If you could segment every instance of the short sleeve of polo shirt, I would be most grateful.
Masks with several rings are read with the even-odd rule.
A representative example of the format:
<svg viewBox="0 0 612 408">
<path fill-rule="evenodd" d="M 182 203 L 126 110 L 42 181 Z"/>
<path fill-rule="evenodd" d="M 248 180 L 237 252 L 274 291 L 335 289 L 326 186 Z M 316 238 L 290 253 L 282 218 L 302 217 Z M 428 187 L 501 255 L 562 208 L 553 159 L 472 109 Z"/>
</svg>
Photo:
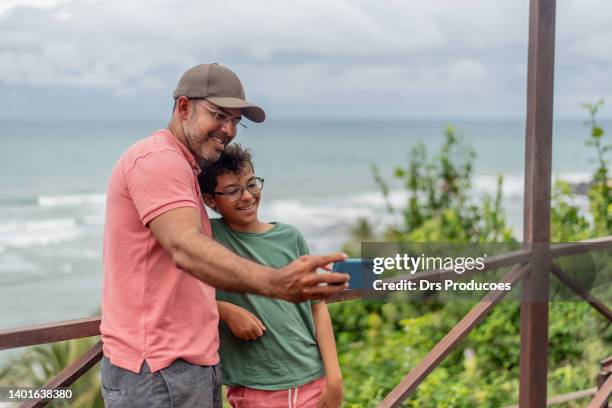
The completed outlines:
<svg viewBox="0 0 612 408">
<path fill-rule="evenodd" d="M 170 149 L 161 149 L 152 151 L 136 159 L 131 167 L 126 170 L 126 184 L 128 192 L 136 208 L 140 218 L 144 226 L 158 216 L 170 210 L 182 207 L 188 207 L 199 208 L 196 199 L 197 194 L 194 187 L 195 176 L 189 163 L 180 153 Z"/>
</svg>

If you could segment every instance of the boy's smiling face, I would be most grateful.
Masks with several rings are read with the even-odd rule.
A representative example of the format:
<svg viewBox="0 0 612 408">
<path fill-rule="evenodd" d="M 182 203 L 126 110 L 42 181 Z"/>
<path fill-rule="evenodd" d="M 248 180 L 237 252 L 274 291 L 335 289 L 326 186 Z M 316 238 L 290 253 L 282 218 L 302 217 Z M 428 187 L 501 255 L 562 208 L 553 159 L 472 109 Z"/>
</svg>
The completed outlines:
<svg viewBox="0 0 612 408">
<path fill-rule="evenodd" d="M 217 176 L 217 186 L 214 192 L 230 192 L 237 189 L 243 188 L 242 193 L 237 201 L 231 201 L 227 195 L 220 195 L 216 194 L 212 195 L 206 194 L 204 198 L 205 203 L 211 208 L 215 209 L 224 219 L 232 229 L 240 231 L 248 231 L 259 224 L 257 216 L 257 212 L 261 196 L 261 192 L 253 194 L 244 187 L 254 182 L 254 176 L 251 166 L 245 166 L 240 173 L 227 172 Z"/>
</svg>

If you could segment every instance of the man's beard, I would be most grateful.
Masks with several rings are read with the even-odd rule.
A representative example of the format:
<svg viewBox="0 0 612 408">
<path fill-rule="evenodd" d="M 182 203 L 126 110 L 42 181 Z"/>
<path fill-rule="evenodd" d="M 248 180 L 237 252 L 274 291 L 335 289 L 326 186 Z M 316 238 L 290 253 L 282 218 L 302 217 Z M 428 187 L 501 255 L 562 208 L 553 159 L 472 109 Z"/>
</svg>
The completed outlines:
<svg viewBox="0 0 612 408">
<path fill-rule="evenodd" d="M 200 167 L 200 168 L 204 168 L 210 165 L 219 160 L 222 153 L 215 150 L 214 151 L 216 154 L 214 159 L 203 157 L 202 156 L 196 157 L 196 161 Z M 224 149 L 231 143 L 232 139 L 223 133 L 217 132 L 216 131 L 208 134 L 206 139 L 204 143 L 207 143 L 210 139 L 214 138 L 218 138 L 224 141 Z"/>
<path fill-rule="evenodd" d="M 211 165 L 217 161 L 218 161 L 222 153 L 215 150 L 213 154 L 215 154 L 214 158 L 206 157 L 202 156 L 198 151 L 194 149 L 195 150 L 192 150 L 198 152 L 194 154 L 194 159 L 195 157 L 196 162 L 201 169 L 203 169 Z M 210 134 L 204 143 L 208 142 L 208 140 L 212 138 L 212 134 L 211 136 Z"/>
<path fill-rule="evenodd" d="M 184 128 L 185 139 L 187 143 L 188 147 L 194 158 L 196 162 L 201 169 L 209 166 L 213 163 L 219 159 L 220 153 L 214 159 L 203 157 L 197 147 L 193 145 L 194 139 L 193 135 L 190 128 L 187 132 Z M 212 138 L 213 134 L 207 134 L 205 139 L 200 145 L 205 143 Z"/>
</svg>

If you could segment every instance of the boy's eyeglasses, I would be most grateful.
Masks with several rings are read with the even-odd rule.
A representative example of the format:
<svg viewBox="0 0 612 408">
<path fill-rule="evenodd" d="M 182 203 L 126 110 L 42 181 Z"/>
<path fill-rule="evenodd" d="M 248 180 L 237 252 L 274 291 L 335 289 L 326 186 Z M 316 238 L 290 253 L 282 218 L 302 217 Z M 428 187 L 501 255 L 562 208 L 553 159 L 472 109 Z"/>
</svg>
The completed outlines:
<svg viewBox="0 0 612 408">
<path fill-rule="evenodd" d="M 221 192 L 213 192 L 214 195 L 218 195 L 225 196 L 228 200 L 233 202 L 238 200 L 242 197 L 244 190 L 247 190 L 251 195 L 256 196 L 260 194 L 262 189 L 263 189 L 264 179 L 257 177 L 253 177 L 247 184 L 246 186 L 234 187 L 226 189 Z"/>
<path fill-rule="evenodd" d="M 241 122 L 242 117 L 234 118 L 222 111 L 214 109 L 205 104 L 199 104 L 213 114 L 213 119 L 223 123 L 230 123 L 236 128 L 239 126 L 246 129 L 248 127 Z"/>
</svg>

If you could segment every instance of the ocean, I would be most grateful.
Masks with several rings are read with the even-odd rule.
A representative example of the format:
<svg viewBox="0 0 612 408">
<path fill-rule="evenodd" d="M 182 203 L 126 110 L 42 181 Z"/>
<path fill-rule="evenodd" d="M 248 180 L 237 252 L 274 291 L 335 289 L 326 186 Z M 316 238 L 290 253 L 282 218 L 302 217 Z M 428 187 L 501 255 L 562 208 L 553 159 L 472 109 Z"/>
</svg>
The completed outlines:
<svg viewBox="0 0 612 408">
<path fill-rule="evenodd" d="M 90 316 L 98 310 L 102 275 L 101 243 L 103 227 L 106 183 L 115 161 L 126 148 L 136 141 L 165 126 L 165 122 L 47 122 L 33 123 L 0 121 L 0 281 L 0 329 Z M 263 220 L 293 223 L 305 234 L 313 253 L 337 251 L 348 236 L 348 228 L 359 217 L 368 217 L 380 231 L 395 219 L 385 211 L 385 203 L 373 179 L 369 164 L 376 164 L 385 178 L 391 182 L 393 167 L 407 163 L 410 147 L 419 140 L 425 143 L 431 155 L 441 145 L 445 128 L 451 123 L 476 151 L 473 199 L 477 200 L 486 192 L 494 192 L 496 173 L 504 174 L 504 207 L 511 225 L 519 237 L 521 228 L 523 184 L 524 122 L 520 120 L 328 121 L 286 120 L 254 125 L 239 133 L 236 141 L 253 150 L 256 174 L 265 179 L 260 215 Z M 573 182 L 588 181 L 594 167 L 594 151 L 584 143 L 589 130 L 580 120 L 556 121 L 554 129 L 553 175 Z M 398 206 L 406 197 L 398 183 L 393 182 L 391 196 Z M 612 129 L 612 121 L 602 121 L 603 129 Z"/>
</svg>

